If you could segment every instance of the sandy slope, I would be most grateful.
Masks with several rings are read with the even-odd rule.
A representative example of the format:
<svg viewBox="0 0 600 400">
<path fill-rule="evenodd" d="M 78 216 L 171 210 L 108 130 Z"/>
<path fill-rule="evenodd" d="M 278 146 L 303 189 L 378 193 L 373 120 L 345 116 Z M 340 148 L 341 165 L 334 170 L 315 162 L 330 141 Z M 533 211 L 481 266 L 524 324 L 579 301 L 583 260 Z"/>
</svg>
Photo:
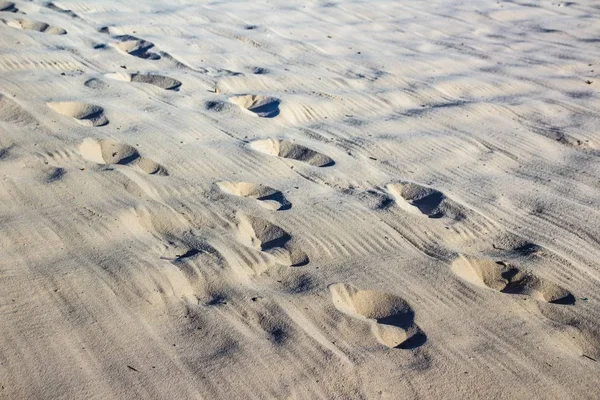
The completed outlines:
<svg viewBox="0 0 600 400">
<path fill-rule="evenodd" d="M 0 1 L 0 227 L 0 398 L 341 399 L 597 398 L 600 384 L 600 116 L 599 75 L 600 7 L 592 0 L 570 2 L 345 1 L 54 1 Z"/>
</svg>

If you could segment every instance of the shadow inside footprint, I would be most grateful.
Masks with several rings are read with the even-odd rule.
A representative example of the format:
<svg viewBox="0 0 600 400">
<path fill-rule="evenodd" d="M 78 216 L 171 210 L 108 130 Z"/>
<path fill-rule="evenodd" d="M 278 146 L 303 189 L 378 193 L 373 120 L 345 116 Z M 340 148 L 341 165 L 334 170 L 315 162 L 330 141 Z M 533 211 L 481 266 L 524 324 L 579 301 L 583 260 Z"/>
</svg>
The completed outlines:
<svg viewBox="0 0 600 400">
<path fill-rule="evenodd" d="M 338 283 L 329 287 L 335 307 L 346 314 L 361 319 L 366 319 L 371 325 L 371 332 L 380 343 L 390 348 L 413 349 L 421 346 L 426 342 L 427 336 L 415 323 L 415 313 L 408 303 L 403 299 L 388 293 L 368 290 L 361 290 L 350 284 Z"/>
<path fill-rule="evenodd" d="M 441 192 L 436 191 L 432 191 L 431 193 L 420 198 L 412 200 L 412 204 L 419 209 L 422 213 L 427 215 L 431 218 L 440 218 L 444 215 L 439 209 L 441 204 L 445 197 Z"/>
<path fill-rule="evenodd" d="M 452 263 L 452 271 L 461 278 L 471 283 L 481 287 L 487 287 L 504 293 L 530 296 L 536 300 L 555 304 L 566 305 L 573 305 L 576 301 L 575 296 L 567 290 L 556 284 L 538 277 L 529 271 L 525 271 L 501 261 L 497 262 L 486 259 L 478 259 L 462 256 Z"/>
</svg>

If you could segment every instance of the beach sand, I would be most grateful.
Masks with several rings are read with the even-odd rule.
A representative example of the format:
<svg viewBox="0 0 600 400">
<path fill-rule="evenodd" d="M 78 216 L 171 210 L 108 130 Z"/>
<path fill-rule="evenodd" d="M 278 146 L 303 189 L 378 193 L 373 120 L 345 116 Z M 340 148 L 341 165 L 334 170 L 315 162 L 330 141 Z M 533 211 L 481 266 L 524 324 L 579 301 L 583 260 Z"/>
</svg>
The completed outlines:
<svg viewBox="0 0 600 400">
<path fill-rule="evenodd" d="M 210 1 L 0 1 L 0 399 L 597 399 L 600 394 L 600 92 L 600 6 L 594 1 L 316 1 Z"/>
</svg>

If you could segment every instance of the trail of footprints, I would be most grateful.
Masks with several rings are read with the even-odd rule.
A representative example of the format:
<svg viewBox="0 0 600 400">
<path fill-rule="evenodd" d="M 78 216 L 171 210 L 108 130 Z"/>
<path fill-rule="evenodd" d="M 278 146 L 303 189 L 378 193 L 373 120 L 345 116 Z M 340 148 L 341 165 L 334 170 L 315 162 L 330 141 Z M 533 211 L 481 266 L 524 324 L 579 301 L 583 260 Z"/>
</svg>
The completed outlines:
<svg viewBox="0 0 600 400">
<path fill-rule="evenodd" d="M 329 286 L 332 303 L 340 312 L 369 325 L 373 336 L 380 344 L 389 348 L 410 349 L 418 348 L 426 342 L 427 336 L 415 322 L 415 313 L 407 301 L 393 294 L 358 288 L 349 283 L 336 283 Z M 562 305 L 573 305 L 576 298 L 565 288 L 537 277 L 534 273 L 516 267 L 507 262 L 478 258 L 461 253 L 451 264 L 451 270 L 457 277 L 474 286 L 495 290 L 502 293 L 529 296 L 539 301 Z M 288 232 L 268 220 L 238 212 L 235 223 L 237 240 L 243 245 L 265 255 L 281 265 L 293 267 L 309 264 L 309 258 Z M 434 219 L 448 219 L 459 221 L 467 218 L 468 210 L 439 191 L 413 182 L 389 183 L 385 188 L 398 207 L 406 212 Z M 79 145 L 82 158 L 99 165 L 120 165 L 136 168 L 148 174 L 168 176 L 167 168 L 140 154 L 133 146 L 106 139 L 87 138 Z M 315 150 L 285 139 L 264 139 L 249 143 L 250 148 L 265 155 L 302 162 L 310 166 L 320 168 L 336 164 L 332 158 Z M 267 209 L 273 211 L 284 211 L 293 207 L 281 191 L 259 183 L 222 181 L 215 184 L 225 194 L 254 200 Z M 178 265 L 202 253 L 217 253 L 213 247 L 193 236 L 174 236 L 163 231 L 157 234 L 165 240 L 164 258 Z M 48 107 L 86 127 L 100 127 L 110 123 L 101 106 L 76 101 L 46 103 Z M 281 100 L 274 97 L 252 94 L 242 94 L 229 97 L 229 101 L 253 115 L 263 118 L 273 118 L 279 115 Z M 113 47 L 129 55 L 148 60 L 160 60 L 162 52 L 156 52 L 153 43 L 128 35 L 120 35 Z M 149 84 L 167 90 L 177 90 L 182 84 L 179 80 L 156 74 L 118 72 L 106 74 L 105 78 L 127 82 Z M 57 35 L 67 34 L 66 30 L 40 22 L 22 19 L 4 20 L 0 20 L 10 27 Z M 19 12 L 12 2 L 0 1 L 0 12 Z M 218 111 L 223 107 L 207 107 Z"/>
<path fill-rule="evenodd" d="M 451 269 L 455 275 L 467 282 L 477 286 L 489 288 L 504 293 L 526 295 L 545 302 L 567 305 L 575 303 L 575 297 L 567 290 L 553 283 L 540 278 L 530 271 L 522 270 L 505 261 L 497 261 L 460 254 L 452 263 Z M 444 218 L 459 222 L 468 218 L 469 210 L 447 197 L 441 191 L 412 182 L 388 184 L 386 188 L 394 199 L 398 207 L 409 213 L 422 215 L 432 219 L 440 219 Z M 525 243 L 511 249 L 502 249 L 502 253 L 506 256 L 511 256 L 511 252 L 519 256 L 526 256 L 540 250 L 539 246 L 529 243 Z"/>
</svg>

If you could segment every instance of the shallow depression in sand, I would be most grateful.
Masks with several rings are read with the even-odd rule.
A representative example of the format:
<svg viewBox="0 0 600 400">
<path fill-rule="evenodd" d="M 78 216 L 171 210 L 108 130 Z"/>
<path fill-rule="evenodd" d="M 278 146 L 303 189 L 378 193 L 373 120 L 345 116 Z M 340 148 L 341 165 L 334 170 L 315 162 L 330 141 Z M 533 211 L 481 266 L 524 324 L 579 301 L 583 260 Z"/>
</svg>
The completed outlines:
<svg viewBox="0 0 600 400">
<path fill-rule="evenodd" d="M 161 58 L 159 54 L 148 51 L 154 47 L 154 44 L 148 41 L 131 37 L 126 40 L 116 43 L 115 46 L 120 50 L 130 55 L 141 58 L 151 60 L 157 60 Z"/>
<path fill-rule="evenodd" d="M 292 266 L 300 266 L 308 263 L 308 257 L 297 245 L 290 234 L 278 226 L 266 220 L 238 212 L 238 236 L 241 243 L 249 247 L 262 251 L 271 255 L 281 264 Z"/>
<path fill-rule="evenodd" d="M 96 105 L 80 102 L 73 102 L 52 102 L 46 103 L 50 108 L 59 113 L 74 118 L 80 125 L 97 127 L 109 124 L 109 121 L 105 115 L 102 107 Z"/>
<path fill-rule="evenodd" d="M 180 87 L 182 83 L 178 80 L 168 77 L 162 75 L 154 74 L 132 73 L 126 73 L 121 72 L 117 73 L 107 74 L 106 77 L 110 79 L 128 82 L 141 83 L 149 84 L 166 90 L 172 90 L 176 89 Z"/>
<path fill-rule="evenodd" d="M 99 140 L 88 138 L 79 145 L 79 151 L 83 158 L 98 164 L 105 164 L 109 165 L 114 164 L 128 165 L 132 164 L 138 167 L 143 171 L 149 174 L 164 175 L 168 175 L 167 171 L 164 167 L 152 160 L 141 156 L 135 147 L 108 139 Z"/>
<path fill-rule="evenodd" d="M 404 299 L 388 293 L 370 290 L 361 290 L 352 284 L 338 283 L 329 287 L 334 306 L 339 310 L 353 317 L 366 319 L 371 325 L 372 333 L 380 343 L 388 347 L 408 349 L 421 346 L 426 340 L 426 336 L 414 322 L 414 312 L 410 306 Z"/>
<path fill-rule="evenodd" d="M 419 213 L 427 216 L 430 218 L 435 218 L 448 217 L 456 219 L 460 219 L 464 217 L 461 206 L 447 197 L 441 192 L 435 189 L 411 182 L 404 182 L 402 183 L 395 183 L 389 184 L 385 187 L 395 200 L 397 205 L 406 211 L 413 213 Z"/>
<path fill-rule="evenodd" d="M 554 283 L 543 279 L 528 271 L 523 271 L 516 267 L 500 261 L 497 262 L 489 259 L 479 259 L 462 256 L 453 262 L 451 267 L 453 272 L 460 278 L 477 286 L 490 288 L 504 293 L 530 296 L 537 300 L 556 304 L 571 305 L 575 303 L 575 298 L 569 291 Z"/>
<path fill-rule="evenodd" d="M 43 22 L 35 21 L 24 19 L 18 19 L 14 20 L 3 20 L 5 24 L 9 26 L 17 29 L 30 30 L 43 33 L 54 35 L 63 35 L 67 34 L 67 30 L 57 27 L 55 27 Z"/>
<path fill-rule="evenodd" d="M 279 110 L 280 100 L 276 98 L 262 95 L 245 94 L 230 97 L 230 101 L 260 117 L 267 118 L 272 118 L 279 115 Z"/>
<path fill-rule="evenodd" d="M 277 190 L 265 185 L 249 182 L 234 182 L 225 181 L 219 182 L 217 184 L 221 191 L 231 195 L 250 198 L 258 200 L 263 207 L 273 210 L 282 210 L 291 208 L 291 204 L 287 200 L 281 191 Z"/>
<path fill-rule="evenodd" d="M 271 139 L 266 139 L 253 142 L 249 145 L 255 150 L 270 155 L 301 161 L 313 166 L 320 167 L 327 167 L 335 164 L 334 160 L 327 156 L 317 151 L 287 140 Z"/>
</svg>

